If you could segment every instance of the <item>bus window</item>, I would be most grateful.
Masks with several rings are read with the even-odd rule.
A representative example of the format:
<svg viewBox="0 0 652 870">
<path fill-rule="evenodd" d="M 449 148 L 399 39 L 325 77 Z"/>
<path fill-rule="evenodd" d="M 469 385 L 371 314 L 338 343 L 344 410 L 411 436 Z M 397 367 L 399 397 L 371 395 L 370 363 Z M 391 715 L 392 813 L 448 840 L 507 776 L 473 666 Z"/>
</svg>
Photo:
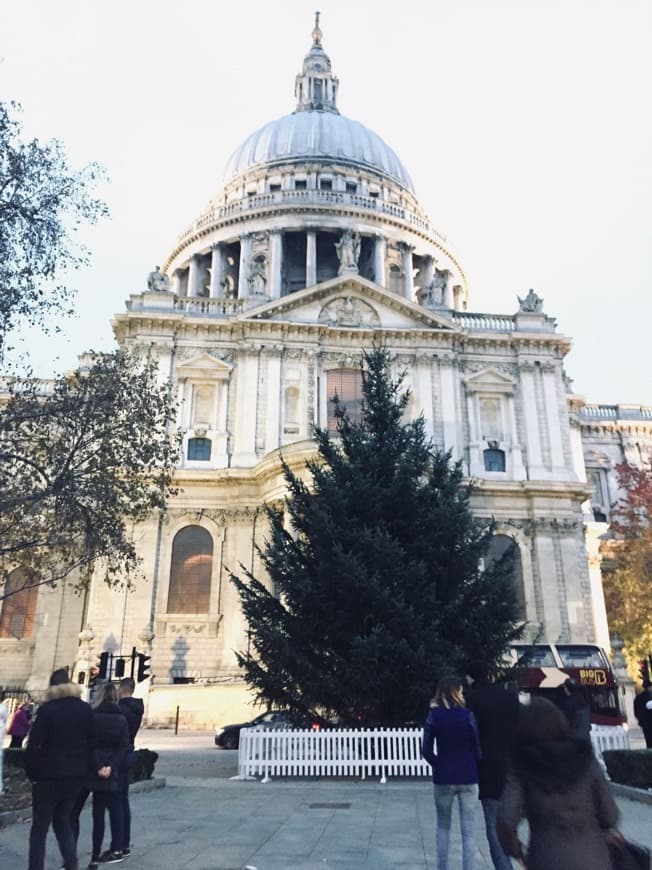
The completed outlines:
<svg viewBox="0 0 652 870">
<path fill-rule="evenodd" d="M 527 667 L 556 667 L 557 665 L 553 652 L 550 646 L 545 645 L 523 646 L 519 646 L 512 647 L 521 662 Z"/>
<path fill-rule="evenodd" d="M 574 644 L 572 645 L 561 645 L 557 644 L 556 648 L 564 667 L 583 668 L 610 668 L 610 664 L 606 659 L 600 648 L 596 646 Z"/>
</svg>

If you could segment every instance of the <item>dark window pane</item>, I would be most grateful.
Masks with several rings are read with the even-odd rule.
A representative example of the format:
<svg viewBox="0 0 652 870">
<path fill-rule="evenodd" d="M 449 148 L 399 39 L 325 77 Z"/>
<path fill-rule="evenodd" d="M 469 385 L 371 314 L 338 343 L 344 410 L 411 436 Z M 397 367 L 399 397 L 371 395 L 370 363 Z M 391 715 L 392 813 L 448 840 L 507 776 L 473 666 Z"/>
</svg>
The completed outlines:
<svg viewBox="0 0 652 870">
<path fill-rule="evenodd" d="M 505 455 L 504 451 L 496 449 L 488 449 L 483 452 L 484 462 L 484 467 L 486 471 L 503 472 L 505 471 Z"/>
<path fill-rule="evenodd" d="M 167 611 L 173 613 L 208 613 L 209 607 L 212 567 L 213 543 L 210 533 L 198 526 L 190 526 L 178 531 L 173 542 L 172 557 Z"/>
<path fill-rule="evenodd" d="M 204 438 L 191 438 L 188 442 L 188 460 L 197 460 L 206 461 L 210 460 L 212 443 L 210 439 Z"/>
</svg>

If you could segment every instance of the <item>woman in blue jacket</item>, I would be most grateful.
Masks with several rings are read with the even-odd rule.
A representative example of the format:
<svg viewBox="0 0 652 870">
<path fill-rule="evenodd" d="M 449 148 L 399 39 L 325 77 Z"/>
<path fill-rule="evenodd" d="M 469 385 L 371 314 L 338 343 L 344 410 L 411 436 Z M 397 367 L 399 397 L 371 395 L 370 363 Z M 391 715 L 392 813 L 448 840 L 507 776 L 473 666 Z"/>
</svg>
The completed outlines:
<svg viewBox="0 0 652 870">
<path fill-rule="evenodd" d="M 460 815 L 463 853 L 463 870 L 473 870 L 476 851 L 474 836 L 475 814 L 478 801 L 478 761 L 482 755 L 475 717 L 465 706 L 462 682 L 456 676 L 440 679 L 424 728 L 422 754 L 433 769 L 434 797 L 437 814 L 437 870 L 448 870 L 448 854 L 453 800 L 457 797 Z"/>
</svg>

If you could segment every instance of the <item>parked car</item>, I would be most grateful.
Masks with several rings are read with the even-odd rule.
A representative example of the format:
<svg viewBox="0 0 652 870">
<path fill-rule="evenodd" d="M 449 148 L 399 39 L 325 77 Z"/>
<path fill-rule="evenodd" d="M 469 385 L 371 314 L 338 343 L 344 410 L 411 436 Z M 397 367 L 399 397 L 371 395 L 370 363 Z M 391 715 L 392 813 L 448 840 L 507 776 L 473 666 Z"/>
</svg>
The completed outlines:
<svg viewBox="0 0 652 870">
<path fill-rule="evenodd" d="M 244 728 L 293 729 L 302 729 L 306 728 L 316 730 L 322 728 L 322 723 L 319 717 L 311 717 L 285 710 L 277 710 L 265 712 L 249 722 L 234 724 L 216 728 L 214 741 L 216 746 L 227 749 L 237 749 L 239 745 L 240 730 Z"/>
</svg>

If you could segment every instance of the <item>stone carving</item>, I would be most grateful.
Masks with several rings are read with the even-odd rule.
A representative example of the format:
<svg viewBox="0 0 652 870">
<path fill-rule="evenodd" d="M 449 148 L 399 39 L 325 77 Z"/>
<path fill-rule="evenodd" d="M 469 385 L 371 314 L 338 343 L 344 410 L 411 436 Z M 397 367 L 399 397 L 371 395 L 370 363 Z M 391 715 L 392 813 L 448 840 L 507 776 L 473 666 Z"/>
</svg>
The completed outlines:
<svg viewBox="0 0 652 870">
<path fill-rule="evenodd" d="M 250 295 L 266 296 L 267 287 L 266 260 L 261 256 L 257 256 L 252 259 L 249 270 L 248 283 Z"/>
<path fill-rule="evenodd" d="M 362 300 L 351 296 L 337 298 L 324 305 L 319 314 L 318 322 L 333 326 L 356 327 L 375 327 L 380 326 L 380 319 L 377 313 L 372 307 Z"/>
<path fill-rule="evenodd" d="M 340 264 L 338 274 L 351 273 L 358 273 L 358 261 L 360 254 L 361 242 L 359 234 L 355 233 L 349 229 L 345 229 L 339 241 L 335 245 L 336 250 Z"/>
<path fill-rule="evenodd" d="M 157 265 L 152 272 L 149 273 L 147 281 L 148 290 L 155 292 L 169 292 L 170 288 L 170 281 L 167 275 L 161 271 L 159 266 Z"/>
<path fill-rule="evenodd" d="M 543 304 L 544 299 L 537 295 L 533 289 L 530 289 L 526 297 L 523 299 L 517 296 L 517 299 L 519 303 L 519 311 L 527 313 L 538 313 L 542 312 Z"/>
</svg>

